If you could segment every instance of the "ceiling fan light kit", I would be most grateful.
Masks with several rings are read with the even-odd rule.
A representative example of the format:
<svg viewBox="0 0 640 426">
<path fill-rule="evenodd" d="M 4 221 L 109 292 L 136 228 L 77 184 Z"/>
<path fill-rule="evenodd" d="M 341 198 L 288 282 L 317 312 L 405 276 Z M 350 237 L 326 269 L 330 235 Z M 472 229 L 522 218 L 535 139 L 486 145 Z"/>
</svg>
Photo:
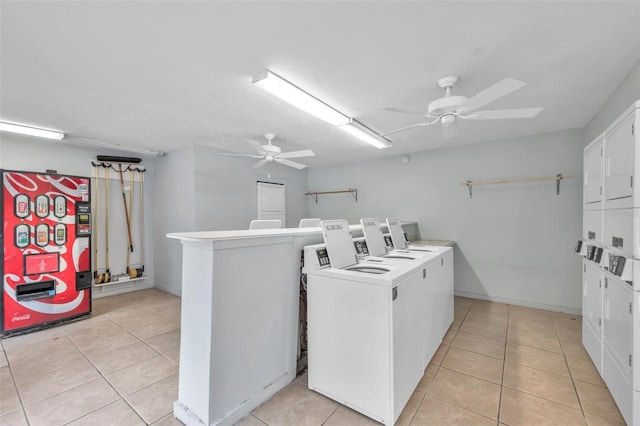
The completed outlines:
<svg viewBox="0 0 640 426">
<path fill-rule="evenodd" d="M 391 142 L 372 130 L 334 108 L 269 70 L 265 70 L 253 78 L 252 83 L 296 107 L 341 129 L 365 142 L 369 143 L 379 149 L 383 148 L 387 148 L 391 146 Z"/>
</svg>

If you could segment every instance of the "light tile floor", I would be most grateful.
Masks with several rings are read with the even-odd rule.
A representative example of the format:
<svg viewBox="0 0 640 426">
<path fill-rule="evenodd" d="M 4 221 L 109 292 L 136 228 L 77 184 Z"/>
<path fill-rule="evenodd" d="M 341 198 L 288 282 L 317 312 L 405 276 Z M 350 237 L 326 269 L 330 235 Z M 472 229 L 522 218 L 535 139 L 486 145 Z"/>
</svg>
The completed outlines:
<svg viewBox="0 0 640 426">
<path fill-rule="evenodd" d="M 180 298 L 152 289 L 94 300 L 94 313 L 90 319 L 2 340 L 0 359 L 0 425 L 181 425 L 172 415 L 172 405 L 177 396 L 180 325 Z M 396 425 L 586 425 L 616 425 L 624 422 L 611 396 L 581 344 L 581 317 L 465 298 L 456 298 L 454 322 L 399 419 Z M 244 426 L 308 425 L 345 426 L 379 424 L 354 411 L 308 389 L 303 374 L 239 423 Z"/>
</svg>

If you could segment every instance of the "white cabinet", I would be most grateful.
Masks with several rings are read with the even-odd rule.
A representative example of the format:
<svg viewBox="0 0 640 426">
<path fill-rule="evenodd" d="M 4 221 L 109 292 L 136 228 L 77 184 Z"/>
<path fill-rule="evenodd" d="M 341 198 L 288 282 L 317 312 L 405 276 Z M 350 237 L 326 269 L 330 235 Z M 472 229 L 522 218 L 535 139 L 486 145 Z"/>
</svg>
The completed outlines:
<svg viewBox="0 0 640 426">
<path fill-rule="evenodd" d="M 640 173 L 640 141 L 637 130 L 640 122 L 640 101 L 636 101 L 584 150 L 583 239 L 588 248 L 601 247 L 605 250 L 602 266 L 587 260 L 583 261 L 583 321 L 582 338 L 583 344 L 604 380 L 627 424 L 640 424 L 640 372 L 632 365 L 640 355 L 640 338 L 633 339 L 634 335 L 640 336 L 640 316 L 634 302 L 640 304 L 640 193 L 636 180 Z"/>
<path fill-rule="evenodd" d="M 602 284 L 603 280 L 602 271 L 600 267 L 587 262 L 587 260 L 583 260 L 583 326 L 582 330 L 583 336 L 583 343 L 587 351 L 591 357 L 599 372 L 602 374 L 602 317 L 603 291 Z"/>
<path fill-rule="evenodd" d="M 609 350 L 615 361 L 631 382 L 632 327 L 632 312 L 633 290 L 630 285 L 609 273 L 605 271 L 604 300 L 603 339 L 605 345 Z"/>
<path fill-rule="evenodd" d="M 632 114 L 625 119 L 611 132 L 606 134 L 606 145 L 605 178 L 606 200 L 614 200 L 633 196 L 634 154 L 634 137 L 632 127 L 636 116 Z"/>
<path fill-rule="evenodd" d="M 593 142 L 585 149 L 583 163 L 584 170 L 583 191 L 583 197 L 585 208 L 601 208 L 600 204 L 602 200 L 603 180 L 603 142 L 602 137 Z"/>
<path fill-rule="evenodd" d="M 308 380 L 309 388 L 327 396 L 386 425 L 392 425 L 399 416 L 422 376 L 424 369 L 422 334 L 424 330 L 415 323 L 423 309 L 421 289 L 425 284 L 426 276 L 420 267 L 418 272 L 392 287 L 315 275 L 308 275 L 308 315 L 309 361 Z"/>
<path fill-rule="evenodd" d="M 632 407 L 633 401 L 632 380 L 632 373 L 633 319 L 632 315 L 633 307 L 633 291 L 632 286 L 605 271 L 603 322 L 603 369 L 602 376 L 627 423 L 632 424 Z"/>
</svg>

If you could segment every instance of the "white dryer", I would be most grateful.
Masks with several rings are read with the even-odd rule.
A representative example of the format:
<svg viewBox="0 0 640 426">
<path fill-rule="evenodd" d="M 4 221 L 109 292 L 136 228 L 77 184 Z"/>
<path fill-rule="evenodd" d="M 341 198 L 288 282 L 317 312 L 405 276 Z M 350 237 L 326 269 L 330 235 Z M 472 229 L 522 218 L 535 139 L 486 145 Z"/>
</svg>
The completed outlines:
<svg viewBox="0 0 640 426">
<path fill-rule="evenodd" d="M 392 263 L 382 262 L 374 264 L 358 261 L 347 221 L 322 221 L 322 228 L 326 246 L 309 246 L 305 248 L 305 271 L 308 281 L 308 387 L 388 426 L 394 424 L 423 375 L 424 365 L 420 332 L 415 324 L 422 308 L 419 298 L 425 273 L 419 262 Z"/>
</svg>

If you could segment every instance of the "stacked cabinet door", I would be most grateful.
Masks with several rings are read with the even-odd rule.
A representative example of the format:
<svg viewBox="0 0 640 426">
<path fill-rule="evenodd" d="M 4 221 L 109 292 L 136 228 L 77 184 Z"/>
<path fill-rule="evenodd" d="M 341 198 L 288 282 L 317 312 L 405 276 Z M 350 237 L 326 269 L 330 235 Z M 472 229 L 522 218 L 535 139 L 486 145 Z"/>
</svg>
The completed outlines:
<svg viewBox="0 0 640 426">
<path fill-rule="evenodd" d="M 583 269 L 583 341 L 585 348 L 591 357 L 599 372 L 602 373 L 602 306 L 603 302 L 602 287 L 602 272 L 600 267 L 584 260 Z"/>
<path fill-rule="evenodd" d="M 604 307 L 603 334 L 603 378 L 616 402 L 622 415 L 629 424 L 633 424 L 631 420 L 633 399 L 632 384 L 632 344 L 633 340 L 632 331 L 632 312 L 633 290 L 629 284 L 605 272 Z"/>
<path fill-rule="evenodd" d="M 634 153 L 634 137 L 632 128 L 635 117 L 631 114 L 611 132 L 606 135 L 606 148 L 605 177 L 606 201 L 628 198 L 633 195 Z"/>
<path fill-rule="evenodd" d="M 585 208 L 589 208 L 587 205 L 599 204 L 602 200 L 603 163 L 603 142 L 601 138 L 598 142 L 592 144 L 584 153 L 584 192 L 583 196 Z"/>
</svg>

